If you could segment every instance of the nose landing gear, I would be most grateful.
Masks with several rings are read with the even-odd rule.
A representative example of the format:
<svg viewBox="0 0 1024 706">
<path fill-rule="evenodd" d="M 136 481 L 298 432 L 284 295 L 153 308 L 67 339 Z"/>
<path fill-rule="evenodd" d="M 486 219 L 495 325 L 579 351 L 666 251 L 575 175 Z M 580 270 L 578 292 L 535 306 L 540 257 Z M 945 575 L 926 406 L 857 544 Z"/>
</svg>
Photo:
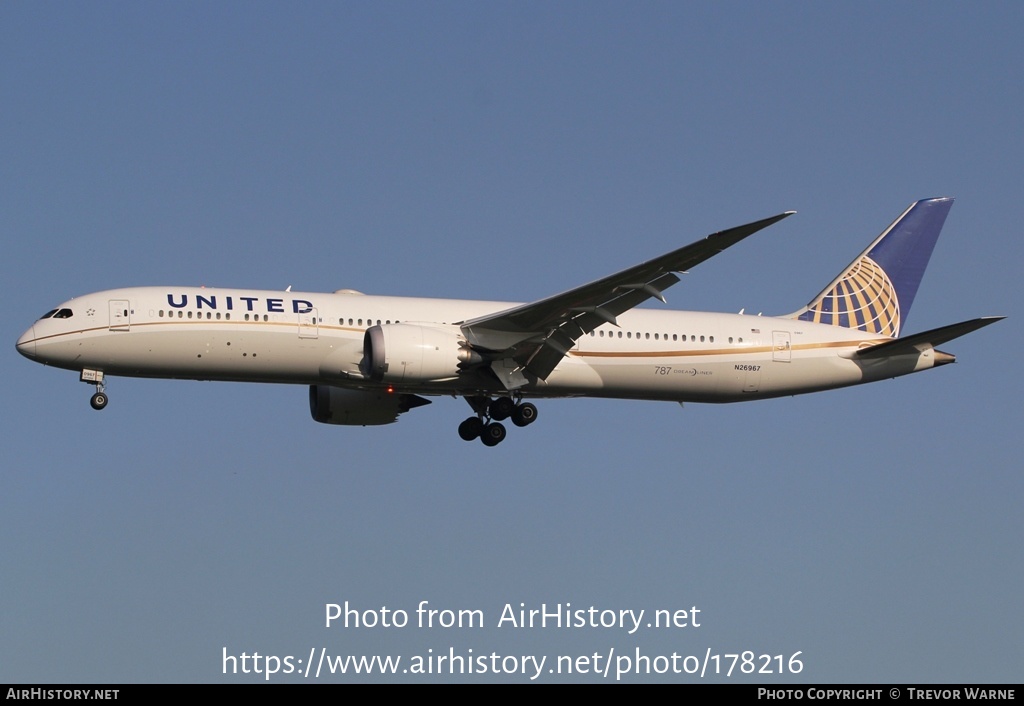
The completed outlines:
<svg viewBox="0 0 1024 706">
<path fill-rule="evenodd" d="M 493 400 L 483 396 L 465 398 L 477 415 L 464 420 L 458 427 L 459 437 L 466 441 L 471 441 L 479 437 L 485 446 L 495 446 L 505 439 L 507 432 L 505 426 L 500 422 L 510 418 L 515 426 L 524 427 L 536 420 L 538 411 L 535 405 L 521 402 L 521 397 L 498 397 Z"/>
<path fill-rule="evenodd" d="M 92 396 L 90 400 L 90 404 L 94 410 L 98 411 L 103 409 L 107 406 L 109 399 L 105 391 L 104 373 L 101 371 L 87 369 L 83 369 L 79 380 L 95 386 L 96 392 Z"/>
</svg>

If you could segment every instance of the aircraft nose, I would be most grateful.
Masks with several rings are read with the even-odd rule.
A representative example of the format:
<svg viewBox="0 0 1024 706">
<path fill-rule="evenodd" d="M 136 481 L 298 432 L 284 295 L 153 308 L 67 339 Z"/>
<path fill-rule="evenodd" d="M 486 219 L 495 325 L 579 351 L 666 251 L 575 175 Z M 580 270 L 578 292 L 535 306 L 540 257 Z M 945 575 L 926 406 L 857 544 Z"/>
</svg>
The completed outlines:
<svg viewBox="0 0 1024 706">
<path fill-rule="evenodd" d="M 34 333 L 34 326 L 32 326 L 17 340 L 16 347 L 19 353 L 28 358 L 35 358 L 36 352 L 36 337 Z"/>
</svg>

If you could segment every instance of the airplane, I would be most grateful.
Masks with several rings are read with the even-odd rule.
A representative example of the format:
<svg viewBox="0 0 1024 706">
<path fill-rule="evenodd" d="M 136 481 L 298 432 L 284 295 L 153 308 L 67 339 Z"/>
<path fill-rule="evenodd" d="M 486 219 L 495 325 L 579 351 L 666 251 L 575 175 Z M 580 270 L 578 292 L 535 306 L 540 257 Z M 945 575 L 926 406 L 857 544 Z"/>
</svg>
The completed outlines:
<svg viewBox="0 0 1024 706">
<path fill-rule="evenodd" d="M 142 287 L 108 290 L 74 298 L 45 313 L 16 342 L 18 352 L 37 363 L 79 372 L 80 380 L 96 386 L 90 405 L 99 411 L 107 406 L 106 376 L 308 384 L 310 413 L 316 422 L 339 425 L 383 425 L 441 395 L 465 398 L 474 412 L 457 427 L 460 438 L 493 447 L 506 438 L 505 419 L 522 428 L 538 419 L 533 399 L 583 397 L 722 403 L 796 395 L 887 379 L 955 362 L 955 356 L 935 348 L 1005 317 L 981 317 L 907 336 L 900 335 L 953 198 L 931 198 L 913 203 L 805 307 L 783 317 L 636 308 L 652 298 L 666 303 L 663 293 L 685 272 L 749 236 L 794 214 L 790 211 L 713 234 L 671 252 L 581 286 L 529 303 L 377 296 L 344 289 L 329 294 L 188 287 Z"/>
</svg>

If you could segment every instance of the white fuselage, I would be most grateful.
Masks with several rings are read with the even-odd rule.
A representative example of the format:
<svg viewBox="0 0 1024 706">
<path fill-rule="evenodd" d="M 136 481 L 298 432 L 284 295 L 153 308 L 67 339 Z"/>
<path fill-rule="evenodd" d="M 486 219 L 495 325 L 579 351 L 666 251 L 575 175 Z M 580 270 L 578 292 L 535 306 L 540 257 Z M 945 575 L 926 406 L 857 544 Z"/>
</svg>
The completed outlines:
<svg viewBox="0 0 1024 706">
<path fill-rule="evenodd" d="M 371 296 L 352 292 L 314 293 L 173 287 L 144 287 L 103 291 L 74 299 L 60 306 L 71 314 L 38 320 L 18 341 L 18 351 L 40 362 L 67 369 L 103 371 L 104 375 L 328 385 L 366 389 L 381 387 L 419 394 L 501 394 L 503 387 L 489 377 L 456 375 L 432 381 L 373 383 L 361 373 L 365 330 L 376 324 L 413 323 L 458 333 L 458 322 L 518 306 L 507 302 Z M 933 367 L 936 353 L 929 346 L 917 353 L 867 361 L 854 358 L 857 348 L 886 339 L 874 334 L 787 318 L 635 308 L 580 339 L 546 379 L 533 381 L 518 392 L 527 397 L 589 396 L 678 401 L 727 402 L 802 393 L 874 381 Z"/>
</svg>

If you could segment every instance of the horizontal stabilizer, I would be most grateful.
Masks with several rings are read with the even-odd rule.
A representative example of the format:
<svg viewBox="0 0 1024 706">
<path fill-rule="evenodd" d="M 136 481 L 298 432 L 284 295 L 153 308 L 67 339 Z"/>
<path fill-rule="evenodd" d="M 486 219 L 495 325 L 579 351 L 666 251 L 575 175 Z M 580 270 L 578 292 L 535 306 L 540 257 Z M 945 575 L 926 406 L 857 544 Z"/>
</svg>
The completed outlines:
<svg viewBox="0 0 1024 706">
<path fill-rule="evenodd" d="M 992 316 L 979 318 L 945 326 L 928 331 L 880 343 L 860 350 L 855 354 L 856 358 L 865 359 L 889 357 L 902 354 L 920 352 L 928 348 L 933 348 L 1001 320 L 1004 316 Z"/>
</svg>

